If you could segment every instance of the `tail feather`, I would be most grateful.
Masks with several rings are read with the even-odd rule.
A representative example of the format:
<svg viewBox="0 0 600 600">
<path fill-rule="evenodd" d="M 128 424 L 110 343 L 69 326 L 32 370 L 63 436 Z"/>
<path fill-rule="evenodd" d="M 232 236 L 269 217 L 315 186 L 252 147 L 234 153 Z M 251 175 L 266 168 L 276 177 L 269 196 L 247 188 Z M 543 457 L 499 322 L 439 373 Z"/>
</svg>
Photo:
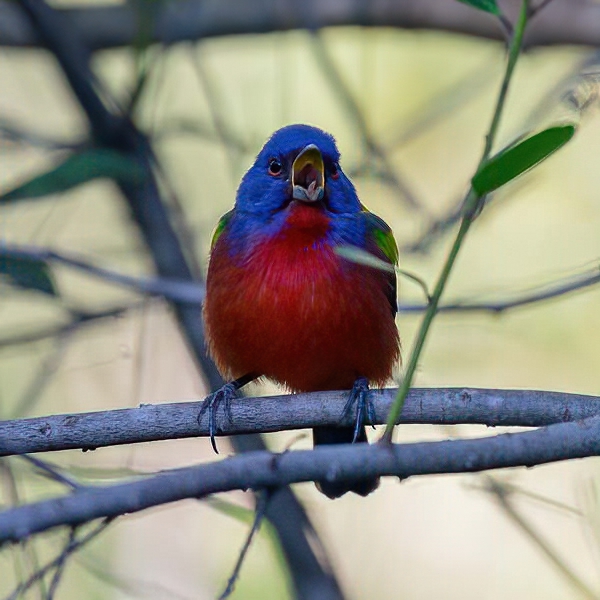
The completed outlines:
<svg viewBox="0 0 600 600">
<path fill-rule="evenodd" d="M 317 488 L 324 494 L 332 499 L 338 498 L 348 492 L 352 492 L 362 496 L 367 496 L 379 486 L 380 479 L 378 478 L 361 478 L 339 482 L 322 481 L 316 482 Z M 345 427 L 320 427 L 313 429 L 313 440 L 314 446 L 322 445 L 343 444 L 352 443 L 354 434 L 354 429 Z M 357 441 L 367 443 L 366 429 L 363 427 L 359 433 Z"/>
</svg>

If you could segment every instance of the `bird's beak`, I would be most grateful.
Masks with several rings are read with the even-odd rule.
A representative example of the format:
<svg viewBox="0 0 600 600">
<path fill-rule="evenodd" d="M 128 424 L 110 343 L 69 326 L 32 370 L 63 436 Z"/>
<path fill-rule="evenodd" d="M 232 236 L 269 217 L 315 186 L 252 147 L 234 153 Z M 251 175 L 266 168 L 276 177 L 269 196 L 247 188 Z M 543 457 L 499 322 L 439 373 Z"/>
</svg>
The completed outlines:
<svg viewBox="0 0 600 600">
<path fill-rule="evenodd" d="M 324 164 L 322 155 L 318 147 L 313 144 L 309 144 L 299 154 L 293 162 L 291 178 L 293 193 L 293 198 L 299 200 L 310 203 L 318 201 L 322 199 L 324 194 Z"/>
</svg>

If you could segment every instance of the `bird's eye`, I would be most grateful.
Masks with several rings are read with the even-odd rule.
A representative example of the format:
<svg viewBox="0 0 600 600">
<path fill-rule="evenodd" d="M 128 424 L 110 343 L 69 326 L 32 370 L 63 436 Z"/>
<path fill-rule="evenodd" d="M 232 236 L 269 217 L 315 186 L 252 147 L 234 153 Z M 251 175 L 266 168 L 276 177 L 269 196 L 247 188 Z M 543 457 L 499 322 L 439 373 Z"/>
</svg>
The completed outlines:
<svg viewBox="0 0 600 600">
<path fill-rule="evenodd" d="M 276 158 L 271 158 L 269 161 L 268 166 L 269 164 L 268 171 L 269 175 L 274 176 L 275 176 L 279 175 L 282 171 L 282 163 Z"/>
<path fill-rule="evenodd" d="M 330 169 L 330 178 L 336 181 L 339 177 L 339 167 L 337 163 L 333 163 Z"/>
</svg>

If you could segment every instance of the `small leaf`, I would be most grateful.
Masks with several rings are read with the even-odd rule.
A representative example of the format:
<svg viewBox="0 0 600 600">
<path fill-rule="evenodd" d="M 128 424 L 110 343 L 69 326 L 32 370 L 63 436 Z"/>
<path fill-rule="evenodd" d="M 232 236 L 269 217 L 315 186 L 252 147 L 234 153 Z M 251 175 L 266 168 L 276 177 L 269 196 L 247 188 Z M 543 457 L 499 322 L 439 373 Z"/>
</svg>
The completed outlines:
<svg viewBox="0 0 600 600">
<path fill-rule="evenodd" d="M 105 177 L 124 182 L 140 181 L 144 176 L 144 170 L 140 164 L 127 154 L 103 148 L 96 148 L 72 155 L 53 169 L 40 175 L 0 196 L 0 203 L 9 203 L 28 198 L 39 198 L 51 194 L 62 192 L 97 178 Z"/>
<path fill-rule="evenodd" d="M 388 272 L 395 272 L 395 266 L 382 260 L 370 253 L 360 248 L 349 245 L 347 246 L 340 246 L 335 249 L 336 254 L 344 258 L 353 262 Z"/>
<path fill-rule="evenodd" d="M 501 14 L 498 6 L 497 5 L 496 0 L 458 0 L 463 3 L 467 4 L 473 7 L 495 15 L 499 15 Z"/>
<path fill-rule="evenodd" d="M 44 261 L 35 259 L 0 255 L 0 275 L 5 276 L 9 283 L 21 288 L 37 290 L 46 294 L 56 296 L 57 292 L 53 283 L 48 266 Z"/>
<path fill-rule="evenodd" d="M 478 195 L 482 196 L 500 187 L 541 162 L 569 141 L 574 135 L 576 128 L 572 123 L 549 128 L 539 133 L 518 142 L 490 158 L 479 170 L 472 179 L 472 187 Z"/>
</svg>

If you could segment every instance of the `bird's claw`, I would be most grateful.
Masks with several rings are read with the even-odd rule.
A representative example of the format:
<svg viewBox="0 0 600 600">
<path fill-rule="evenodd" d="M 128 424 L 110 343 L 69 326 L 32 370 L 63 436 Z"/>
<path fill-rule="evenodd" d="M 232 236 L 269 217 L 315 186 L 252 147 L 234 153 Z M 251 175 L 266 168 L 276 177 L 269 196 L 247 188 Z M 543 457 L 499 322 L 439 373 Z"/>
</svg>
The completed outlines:
<svg viewBox="0 0 600 600">
<path fill-rule="evenodd" d="M 204 413 L 208 411 L 208 427 L 211 445 L 215 453 L 219 454 L 215 437 L 217 433 L 217 413 L 220 406 L 224 404 L 224 411 L 228 421 L 232 423 L 231 401 L 237 397 L 237 392 L 238 388 L 233 381 L 224 385 L 216 391 L 208 396 L 203 402 L 197 418 L 199 424 Z"/>
<path fill-rule="evenodd" d="M 362 377 L 357 379 L 354 383 L 344 408 L 343 415 L 344 418 L 351 414 L 354 406 L 356 403 L 355 416 L 355 421 L 353 438 L 352 443 L 356 442 L 360 434 L 363 424 L 367 419 L 372 425 L 376 419 L 374 406 L 369 397 L 369 387 L 367 378 Z"/>
</svg>

